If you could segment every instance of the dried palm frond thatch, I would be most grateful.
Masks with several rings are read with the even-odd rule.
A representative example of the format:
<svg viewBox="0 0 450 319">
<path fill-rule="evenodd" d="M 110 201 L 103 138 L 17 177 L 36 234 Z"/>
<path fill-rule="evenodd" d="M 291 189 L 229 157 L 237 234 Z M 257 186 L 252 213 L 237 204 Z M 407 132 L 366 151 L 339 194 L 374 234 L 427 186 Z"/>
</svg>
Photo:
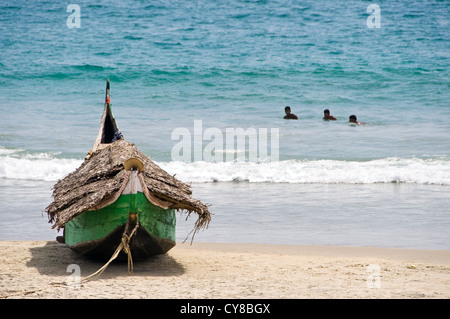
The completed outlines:
<svg viewBox="0 0 450 319">
<path fill-rule="evenodd" d="M 54 223 L 53 228 L 59 229 L 63 228 L 67 222 L 86 211 L 99 209 L 109 204 L 120 190 L 127 176 L 127 170 L 125 170 L 125 162 L 131 158 L 137 158 L 144 164 L 144 168 L 140 175 L 146 187 L 144 191 L 152 203 L 164 209 L 171 208 L 187 212 L 188 216 L 193 212 L 199 215 L 194 228 L 194 235 L 199 230 L 208 226 L 211 218 L 208 206 L 195 199 L 191 198 L 190 186 L 178 180 L 163 170 L 144 154 L 137 149 L 135 145 L 123 139 L 119 139 L 94 153 L 83 162 L 80 167 L 56 183 L 53 188 L 54 201 L 46 208 L 50 223 Z"/>
</svg>

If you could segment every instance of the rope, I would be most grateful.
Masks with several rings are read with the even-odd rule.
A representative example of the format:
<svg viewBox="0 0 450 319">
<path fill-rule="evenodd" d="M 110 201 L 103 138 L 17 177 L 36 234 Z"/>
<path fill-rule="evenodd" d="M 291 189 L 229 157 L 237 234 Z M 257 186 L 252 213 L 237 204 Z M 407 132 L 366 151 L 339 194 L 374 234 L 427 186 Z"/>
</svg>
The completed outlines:
<svg viewBox="0 0 450 319">
<path fill-rule="evenodd" d="M 109 265 L 112 261 L 116 259 L 119 254 L 123 249 L 128 256 L 128 272 L 130 275 L 133 271 L 133 266 L 131 250 L 130 251 L 129 243 L 132 237 L 135 233 L 140 223 L 137 223 L 129 235 L 127 235 L 129 224 L 127 222 L 124 232 L 122 236 L 120 245 L 117 248 L 108 262 L 98 270 L 92 274 L 83 279 L 81 282 L 82 283 L 89 281 L 93 277 L 101 274 Z"/>
<path fill-rule="evenodd" d="M 131 274 L 133 273 L 133 264 L 131 251 L 129 245 L 130 240 L 137 230 L 139 224 L 137 221 L 136 224 L 132 231 L 131 231 L 130 235 L 127 235 L 129 223 L 127 223 L 126 228 L 123 235 L 121 240 L 123 247 L 124 252 L 128 255 L 128 273 Z"/>
</svg>

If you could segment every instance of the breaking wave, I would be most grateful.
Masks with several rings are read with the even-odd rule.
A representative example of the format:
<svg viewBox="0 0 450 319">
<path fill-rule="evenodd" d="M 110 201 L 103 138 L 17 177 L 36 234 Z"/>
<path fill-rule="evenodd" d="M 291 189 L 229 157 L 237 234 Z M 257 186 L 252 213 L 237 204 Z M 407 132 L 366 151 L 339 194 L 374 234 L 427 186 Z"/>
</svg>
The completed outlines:
<svg viewBox="0 0 450 319">
<path fill-rule="evenodd" d="M 286 160 L 275 162 L 260 163 L 242 162 L 230 162 L 212 163 L 203 161 L 190 163 L 176 162 L 156 162 L 159 166 L 170 174 L 187 183 L 230 182 L 237 182 L 244 181 L 254 183 L 312 183 L 335 184 L 339 183 L 352 184 L 397 183 L 405 183 L 450 185 L 450 157 L 437 157 L 424 159 L 416 158 L 400 158 L 392 157 L 388 158 L 360 161 L 330 160 Z M 39 153 L 31 154 L 21 150 L 8 149 L 0 147 L 0 178 L 7 179 L 57 181 L 76 169 L 82 163 L 82 159 L 68 158 L 59 158 L 58 154 L 46 153 Z"/>
<path fill-rule="evenodd" d="M 56 181 L 77 168 L 82 162 L 82 160 L 76 159 L 58 158 L 54 156 L 57 154 L 45 153 L 39 153 L 31 154 L 21 150 L 16 150 L 0 148 L 0 178 L 7 179 L 32 180 L 51 181 Z"/>
<path fill-rule="evenodd" d="M 450 185 L 450 159 L 386 158 L 367 161 L 319 160 L 286 160 L 277 162 L 261 163 L 232 163 L 228 162 L 218 163 L 196 162 L 191 163 L 171 162 L 158 164 L 165 170 L 183 181 L 202 183 L 206 182 L 237 181 L 283 183 L 315 183 L 334 184 L 338 183 L 357 184 L 390 183 L 406 183 L 429 184 Z"/>
</svg>

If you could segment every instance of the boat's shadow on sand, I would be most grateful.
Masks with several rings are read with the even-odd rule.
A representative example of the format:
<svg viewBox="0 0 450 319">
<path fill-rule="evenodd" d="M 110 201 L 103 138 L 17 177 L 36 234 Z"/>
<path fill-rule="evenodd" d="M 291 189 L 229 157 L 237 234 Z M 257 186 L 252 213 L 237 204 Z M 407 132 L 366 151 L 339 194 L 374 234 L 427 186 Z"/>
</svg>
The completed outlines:
<svg viewBox="0 0 450 319">
<path fill-rule="evenodd" d="M 78 255 L 65 245 L 54 241 L 48 241 L 45 246 L 29 248 L 32 256 L 31 260 L 27 262 L 27 266 L 36 268 L 39 273 L 43 275 L 54 276 L 70 276 L 74 271 L 74 267 L 68 265 L 76 265 L 80 267 L 81 279 L 86 277 L 100 269 L 108 260 L 102 261 L 94 260 Z M 185 272 L 185 268 L 171 256 L 167 254 L 162 254 L 143 261 L 134 261 L 133 266 L 133 273 L 129 276 L 177 276 L 181 275 Z M 93 278 L 105 279 L 123 276 L 128 276 L 128 267 L 127 262 L 117 261 L 113 261 L 102 274 Z"/>
</svg>

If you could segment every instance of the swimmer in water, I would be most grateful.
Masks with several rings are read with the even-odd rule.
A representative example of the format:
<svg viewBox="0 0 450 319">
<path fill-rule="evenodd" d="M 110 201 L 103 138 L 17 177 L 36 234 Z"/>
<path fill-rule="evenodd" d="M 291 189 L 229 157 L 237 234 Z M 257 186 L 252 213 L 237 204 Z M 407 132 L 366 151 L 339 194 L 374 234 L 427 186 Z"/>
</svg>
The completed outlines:
<svg viewBox="0 0 450 319">
<path fill-rule="evenodd" d="M 352 123 L 359 125 L 364 125 L 367 123 L 363 122 L 359 122 L 357 121 L 357 117 L 355 115 L 351 115 L 349 118 L 349 122 Z"/>
<path fill-rule="evenodd" d="M 285 114 L 284 119 L 293 119 L 298 120 L 298 118 L 295 114 L 291 113 L 291 108 L 288 106 L 286 106 L 285 109 L 286 116 Z"/>
<path fill-rule="evenodd" d="M 325 121 L 332 120 L 337 120 L 337 118 L 331 115 L 330 116 L 330 112 L 329 109 L 325 109 L 324 111 L 324 115 L 323 120 L 327 120 Z"/>
</svg>

